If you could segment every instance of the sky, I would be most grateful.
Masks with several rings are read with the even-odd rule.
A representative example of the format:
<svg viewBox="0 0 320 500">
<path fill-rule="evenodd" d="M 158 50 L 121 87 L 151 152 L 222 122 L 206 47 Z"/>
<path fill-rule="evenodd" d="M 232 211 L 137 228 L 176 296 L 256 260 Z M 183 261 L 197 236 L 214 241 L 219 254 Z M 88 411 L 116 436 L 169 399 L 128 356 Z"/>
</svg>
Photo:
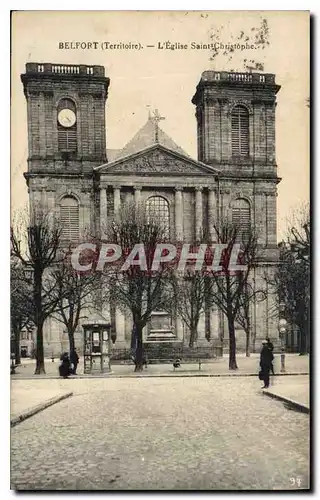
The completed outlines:
<svg viewBox="0 0 320 500">
<path fill-rule="evenodd" d="M 191 101 L 202 72 L 206 70 L 244 71 L 244 60 L 263 63 L 264 72 L 275 73 L 276 83 L 282 86 L 277 96 L 276 121 L 276 158 L 278 166 L 278 176 L 282 178 L 278 190 L 278 240 L 284 237 L 288 220 L 300 205 L 309 201 L 309 109 L 307 105 L 309 94 L 309 13 L 305 11 L 268 11 L 264 12 L 246 11 L 158 11 L 123 12 L 111 11 L 21 11 L 12 13 L 11 115 L 11 211 L 23 209 L 29 200 L 23 172 L 27 170 L 28 149 L 26 103 L 20 78 L 27 62 L 102 65 L 106 68 L 106 74 L 111 80 L 106 110 L 107 136 L 107 149 L 121 149 L 147 120 L 149 109 L 157 109 L 165 118 L 159 126 L 193 158 L 197 158 L 197 146 L 195 108 Z M 220 49 L 216 54 L 210 49 L 191 49 L 192 42 L 202 45 L 217 41 L 226 45 L 248 38 L 250 45 L 257 34 L 259 43 L 255 45 L 255 49 L 227 51 Z M 65 49 L 65 42 L 96 42 L 97 49 Z M 140 44 L 141 49 L 102 49 L 104 41 L 114 44 Z M 187 45 L 187 49 L 166 50 L 157 48 L 167 42 Z"/>
</svg>

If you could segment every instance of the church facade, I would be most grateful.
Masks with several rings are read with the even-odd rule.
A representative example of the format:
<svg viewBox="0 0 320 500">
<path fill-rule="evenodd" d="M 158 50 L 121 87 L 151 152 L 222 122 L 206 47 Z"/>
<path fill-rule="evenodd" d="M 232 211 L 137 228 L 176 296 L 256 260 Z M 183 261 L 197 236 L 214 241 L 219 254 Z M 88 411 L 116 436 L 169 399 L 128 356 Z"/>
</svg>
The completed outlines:
<svg viewBox="0 0 320 500">
<path fill-rule="evenodd" d="M 213 222 L 220 218 L 227 218 L 248 227 L 253 225 L 258 237 L 260 259 L 252 278 L 255 289 L 265 291 L 265 300 L 258 300 L 252 306 L 252 325 L 258 348 L 260 339 L 267 335 L 274 339 L 278 339 L 278 319 L 275 313 L 275 298 L 267 288 L 266 275 L 272 273 L 278 259 L 276 206 L 278 177 L 275 150 L 275 119 L 276 95 L 279 89 L 274 74 L 204 71 L 192 97 L 197 123 L 198 158 L 194 160 L 159 127 L 160 116 L 155 112 L 127 145 L 121 150 L 107 150 L 105 106 L 108 95 L 109 81 L 102 66 L 68 65 L 45 63 L 27 63 L 25 72 L 21 77 L 27 104 L 28 130 L 28 171 L 24 174 L 28 187 L 31 213 L 37 204 L 47 211 L 53 211 L 61 221 L 65 238 L 74 242 L 86 233 L 99 234 L 108 220 L 113 218 L 123 203 L 131 201 L 148 204 L 166 223 L 170 237 L 175 241 L 194 242 L 204 227 L 212 232 Z M 222 312 L 215 308 L 207 310 L 200 321 L 198 343 L 204 345 L 227 342 L 227 324 Z M 188 330 L 179 317 L 165 317 L 161 311 L 156 312 L 145 330 L 145 341 L 150 341 L 157 330 L 169 333 L 171 339 L 187 343 Z M 46 324 L 44 345 L 47 354 L 58 353 L 66 347 L 67 335 L 60 324 L 51 319 Z M 117 333 L 116 348 L 129 347 L 132 328 L 131 316 L 116 309 L 111 318 Z M 245 346 L 245 333 L 238 327 L 236 333 L 238 349 Z M 76 343 L 82 351 L 82 334 L 80 326 L 76 338 Z M 104 316 L 110 318 L 110 310 L 103 310 Z M 210 341 L 205 339 L 210 330 Z"/>
</svg>

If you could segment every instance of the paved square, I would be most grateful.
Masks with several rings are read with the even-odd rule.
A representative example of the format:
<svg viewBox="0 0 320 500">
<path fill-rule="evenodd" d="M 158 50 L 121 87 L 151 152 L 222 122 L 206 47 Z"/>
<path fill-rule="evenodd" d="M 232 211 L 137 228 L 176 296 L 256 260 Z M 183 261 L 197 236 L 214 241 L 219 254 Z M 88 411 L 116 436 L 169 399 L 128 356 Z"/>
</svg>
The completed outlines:
<svg viewBox="0 0 320 500">
<path fill-rule="evenodd" d="M 55 381 L 62 390 L 73 390 L 74 396 L 45 410 L 12 429 L 11 486 L 15 489 L 123 490 L 150 489 L 200 490 L 292 489 L 290 478 L 300 479 L 300 489 L 308 488 L 309 430 L 309 416 L 286 409 L 282 403 L 265 397 L 261 394 L 259 380 L 251 377 L 213 378 L 179 378 L 159 378 L 72 380 Z M 49 384 L 46 379 L 37 383 Z"/>
</svg>

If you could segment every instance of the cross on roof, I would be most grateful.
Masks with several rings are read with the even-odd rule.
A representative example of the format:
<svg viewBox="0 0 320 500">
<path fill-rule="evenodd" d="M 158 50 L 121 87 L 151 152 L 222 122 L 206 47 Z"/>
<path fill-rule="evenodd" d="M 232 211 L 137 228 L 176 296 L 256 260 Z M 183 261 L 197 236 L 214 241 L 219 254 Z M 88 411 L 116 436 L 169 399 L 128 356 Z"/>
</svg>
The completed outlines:
<svg viewBox="0 0 320 500">
<path fill-rule="evenodd" d="M 160 122 L 160 121 L 165 119 L 165 117 L 162 117 L 159 112 L 158 109 L 155 109 L 153 112 L 153 121 L 157 123 Z"/>
<path fill-rule="evenodd" d="M 158 142 L 158 138 L 159 124 L 160 121 L 165 119 L 165 117 L 161 116 L 157 108 L 152 112 L 152 116 L 151 116 L 149 111 L 149 118 L 154 122 L 155 126 L 155 142 Z"/>
</svg>

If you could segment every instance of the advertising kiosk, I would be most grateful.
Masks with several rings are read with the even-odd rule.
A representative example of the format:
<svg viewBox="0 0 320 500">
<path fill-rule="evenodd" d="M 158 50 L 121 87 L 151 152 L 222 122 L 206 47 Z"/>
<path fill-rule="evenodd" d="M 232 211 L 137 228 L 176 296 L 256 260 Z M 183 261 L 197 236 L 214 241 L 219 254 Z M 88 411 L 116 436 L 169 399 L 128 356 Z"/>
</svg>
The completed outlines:
<svg viewBox="0 0 320 500">
<path fill-rule="evenodd" d="M 84 374 L 106 373 L 111 371 L 111 365 L 110 361 L 111 351 L 111 325 L 100 313 L 96 312 L 87 319 L 82 325 L 84 332 Z"/>
</svg>

